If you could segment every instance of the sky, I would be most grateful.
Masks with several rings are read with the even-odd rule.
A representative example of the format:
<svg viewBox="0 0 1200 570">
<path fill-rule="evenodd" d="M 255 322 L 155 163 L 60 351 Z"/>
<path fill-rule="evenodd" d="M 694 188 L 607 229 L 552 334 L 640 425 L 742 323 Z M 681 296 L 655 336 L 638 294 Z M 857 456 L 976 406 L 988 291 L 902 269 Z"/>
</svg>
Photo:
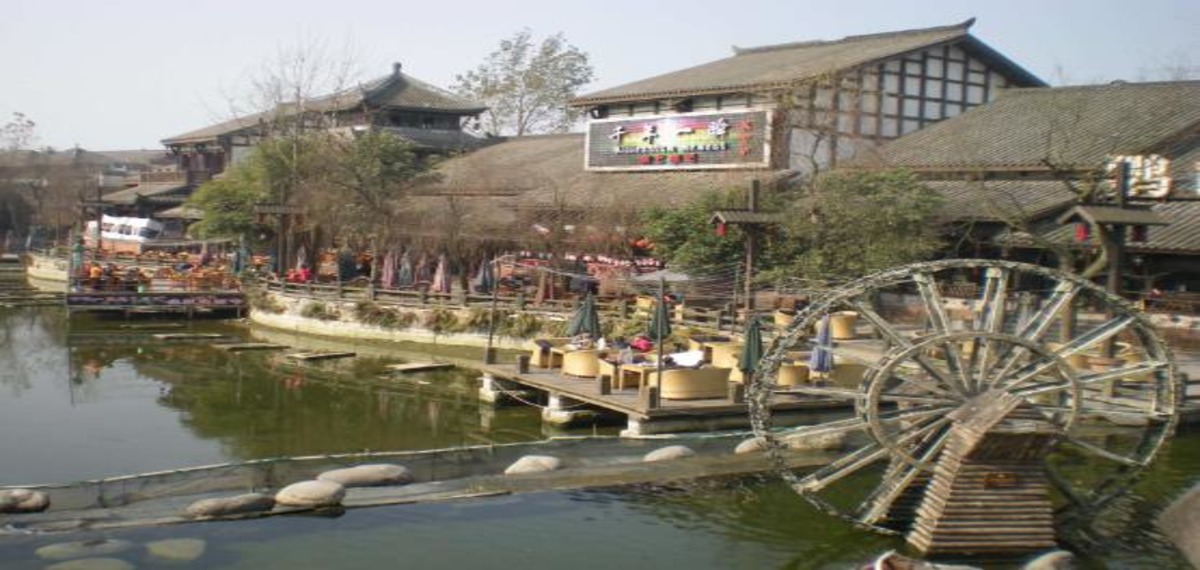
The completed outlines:
<svg viewBox="0 0 1200 570">
<path fill-rule="evenodd" d="M 392 62 L 402 62 L 406 73 L 439 86 L 450 87 L 456 75 L 477 67 L 502 40 L 527 27 L 537 39 L 562 31 L 569 42 L 589 54 L 597 78 L 583 94 L 730 56 L 732 46 L 753 46 L 954 24 L 975 16 L 972 34 L 1051 85 L 1168 79 L 1170 68 L 1191 67 L 1193 77 L 1200 77 L 1200 0 L 923 0 L 684 0 L 680 1 L 628 0 L 456 0 L 437 2 L 402 0 L 206 0 L 198 3 L 139 0 L 5 0 L 0 8 L 0 126 L 20 111 L 36 123 L 37 146 L 107 150 L 162 148 L 159 140 L 232 117 L 231 102 L 245 100 L 252 79 L 280 52 L 317 45 L 337 59 L 351 58 L 362 80 L 389 74 Z"/>
</svg>

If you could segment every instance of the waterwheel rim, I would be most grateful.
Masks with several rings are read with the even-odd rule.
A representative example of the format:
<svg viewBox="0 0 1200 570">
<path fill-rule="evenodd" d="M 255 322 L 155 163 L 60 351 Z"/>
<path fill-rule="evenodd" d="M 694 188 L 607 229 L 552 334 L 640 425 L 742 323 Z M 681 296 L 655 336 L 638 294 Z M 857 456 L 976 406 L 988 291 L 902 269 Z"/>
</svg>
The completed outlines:
<svg viewBox="0 0 1200 570">
<path fill-rule="evenodd" d="M 947 260 L 900 267 L 859 279 L 814 300 L 773 340 L 747 389 L 751 421 L 757 436 L 764 440 L 776 470 L 792 488 L 817 507 L 859 526 L 891 534 L 897 530 L 884 522 L 897 485 L 909 484 L 931 468 L 945 444 L 948 411 L 985 392 L 999 390 L 1021 399 L 1020 405 L 1042 414 L 1059 429 L 1055 452 L 1107 463 L 1105 477 L 1080 480 L 1070 467 L 1048 459 L 1046 468 L 1060 501 L 1060 514 L 1094 512 L 1129 488 L 1174 432 L 1183 391 L 1170 349 L 1134 305 L 1077 276 L 1038 266 L 997 260 Z M 788 430 L 775 429 L 770 411 L 782 387 L 776 385 L 779 367 L 796 347 L 806 345 L 806 332 L 825 316 L 841 310 L 856 310 L 872 333 L 893 345 L 868 367 L 857 386 L 808 387 L 799 391 L 811 396 L 826 396 L 854 401 L 854 413 L 846 418 Z M 821 470 L 802 473 L 788 468 L 784 438 L 835 432 L 862 435 Z M 870 300 L 880 293 L 900 289 L 911 291 L 928 325 L 928 336 L 914 340 L 891 318 L 876 311 Z M 977 294 L 969 299 L 971 317 L 964 327 L 953 327 L 937 280 L 957 271 L 978 273 Z M 1109 339 L 1128 339 L 1137 359 L 1102 372 L 1079 369 L 1070 363 Z M 1102 308 L 1105 316 L 1055 345 L 1046 340 L 1064 307 L 1082 300 Z M 864 500 L 853 509 L 831 503 L 824 492 L 841 481 L 878 469 L 887 462 Z M 1098 417 L 1130 424 L 1125 444 L 1116 452 L 1096 443 L 1089 433 Z M 923 354 L 932 347 L 946 351 L 945 364 L 931 364 L 933 380 L 915 381 L 904 376 L 912 370 L 926 368 Z M 1014 297 L 1037 292 L 1032 308 L 1025 314 L 1013 314 Z M 909 394 L 897 394 L 895 385 L 920 386 Z M 1115 398 L 1107 391 L 1111 385 L 1121 385 Z M 906 401 L 910 411 L 903 411 L 899 401 Z M 894 427 L 910 421 L 908 429 Z"/>
</svg>

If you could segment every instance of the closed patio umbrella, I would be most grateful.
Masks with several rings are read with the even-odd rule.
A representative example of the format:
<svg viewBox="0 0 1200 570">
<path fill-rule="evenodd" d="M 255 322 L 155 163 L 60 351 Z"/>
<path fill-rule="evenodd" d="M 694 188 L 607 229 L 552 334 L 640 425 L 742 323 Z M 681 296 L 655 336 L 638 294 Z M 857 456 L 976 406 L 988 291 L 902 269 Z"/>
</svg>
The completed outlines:
<svg viewBox="0 0 1200 570">
<path fill-rule="evenodd" d="M 834 364 L 834 360 L 832 348 L 832 339 L 830 327 L 830 319 L 829 315 L 825 315 L 821 320 L 814 343 L 809 361 L 809 370 L 814 373 L 825 375 L 832 371 Z"/>
<path fill-rule="evenodd" d="M 413 274 L 414 286 L 429 285 L 431 280 L 431 272 L 428 259 L 426 255 L 423 253 L 416 264 Z"/>
<path fill-rule="evenodd" d="M 413 275 L 414 271 L 408 251 L 405 251 L 401 256 L 397 270 L 394 285 L 397 289 L 403 289 L 411 287 L 413 280 Z"/>
<path fill-rule="evenodd" d="M 743 349 L 738 362 L 738 368 L 747 380 L 751 378 L 753 373 L 757 370 L 759 361 L 762 357 L 763 353 L 763 343 L 759 320 L 757 315 L 752 315 L 747 323 L 744 341 Z"/>
<path fill-rule="evenodd" d="M 492 266 L 492 260 L 485 258 L 480 263 L 478 270 L 474 279 L 474 284 L 478 293 L 485 294 L 490 293 L 495 286 L 495 278 Z"/>
<path fill-rule="evenodd" d="M 432 278 L 431 289 L 436 292 L 447 293 L 451 292 L 451 278 L 447 261 L 446 256 L 443 254 L 439 256 L 435 270 Z"/>
<path fill-rule="evenodd" d="M 567 331 L 567 335 L 573 337 L 581 334 L 586 333 L 594 340 L 600 338 L 601 334 L 600 323 L 594 296 L 588 294 L 577 308 L 568 325 Z"/>
<path fill-rule="evenodd" d="M 647 331 L 647 336 L 653 340 L 657 345 L 661 345 L 662 341 L 671 335 L 671 322 L 669 313 L 669 309 L 661 295 L 655 300 L 655 306 L 650 319 Z"/>
<path fill-rule="evenodd" d="M 391 289 L 395 283 L 396 271 L 396 258 L 394 252 L 388 251 L 384 255 L 381 271 L 380 283 L 382 287 Z"/>
</svg>

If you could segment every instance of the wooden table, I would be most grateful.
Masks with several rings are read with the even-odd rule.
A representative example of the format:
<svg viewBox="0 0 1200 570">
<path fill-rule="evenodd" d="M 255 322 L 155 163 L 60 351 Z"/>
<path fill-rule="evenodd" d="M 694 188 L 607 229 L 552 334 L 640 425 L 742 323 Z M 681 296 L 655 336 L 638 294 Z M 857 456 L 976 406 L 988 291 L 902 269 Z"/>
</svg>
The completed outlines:
<svg viewBox="0 0 1200 570">
<path fill-rule="evenodd" d="M 639 391 L 648 383 L 649 378 L 657 371 L 658 366 L 654 363 L 631 363 L 620 365 L 620 374 L 614 378 L 614 389 L 623 389 L 625 385 L 626 380 L 635 380 Z"/>
</svg>

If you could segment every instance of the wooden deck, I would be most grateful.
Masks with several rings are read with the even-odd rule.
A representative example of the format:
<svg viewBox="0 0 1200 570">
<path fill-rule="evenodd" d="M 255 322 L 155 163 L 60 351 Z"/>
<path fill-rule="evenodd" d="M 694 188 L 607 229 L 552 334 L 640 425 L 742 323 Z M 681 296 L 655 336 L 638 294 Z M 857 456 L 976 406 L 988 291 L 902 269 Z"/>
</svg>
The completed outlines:
<svg viewBox="0 0 1200 570">
<path fill-rule="evenodd" d="M 509 381 L 524 387 L 538 390 L 645 421 L 650 421 L 674 418 L 695 418 L 726 416 L 739 416 L 748 420 L 748 405 L 744 403 L 735 403 L 728 398 L 684 400 L 661 399 L 659 407 L 651 407 L 636 387 L 627 387 L 620 390 L 613 388 L 609 394 L 601 394 L 599 382 L 595 379 L 563 375 L 559 369 L 530 368 L 527 373 L 520 373 L 514 364 L 488 364 L 479 366 L 481 371 L 497 379 Z M 776 413 L 790 411 L 815 411 L 841 409 L 851 406 L 853 402 L 816 399 L 800 395 L 778 394 L 775 399 L 773 409 Z"/>
<path fill-rule="evenodd" d="M 245 297 L 240 291 L 223 291 L 150 291 L 144 292 L 122 291 L 94 291 L 68 292 L 65 296 L 66 306 L 69 312 L 113 311 L 127 313 L 180 313 L 189 316 L 212 313 L 219 314 L 228 313 L 240 315 L 247 309 Z"/>
</svg>

